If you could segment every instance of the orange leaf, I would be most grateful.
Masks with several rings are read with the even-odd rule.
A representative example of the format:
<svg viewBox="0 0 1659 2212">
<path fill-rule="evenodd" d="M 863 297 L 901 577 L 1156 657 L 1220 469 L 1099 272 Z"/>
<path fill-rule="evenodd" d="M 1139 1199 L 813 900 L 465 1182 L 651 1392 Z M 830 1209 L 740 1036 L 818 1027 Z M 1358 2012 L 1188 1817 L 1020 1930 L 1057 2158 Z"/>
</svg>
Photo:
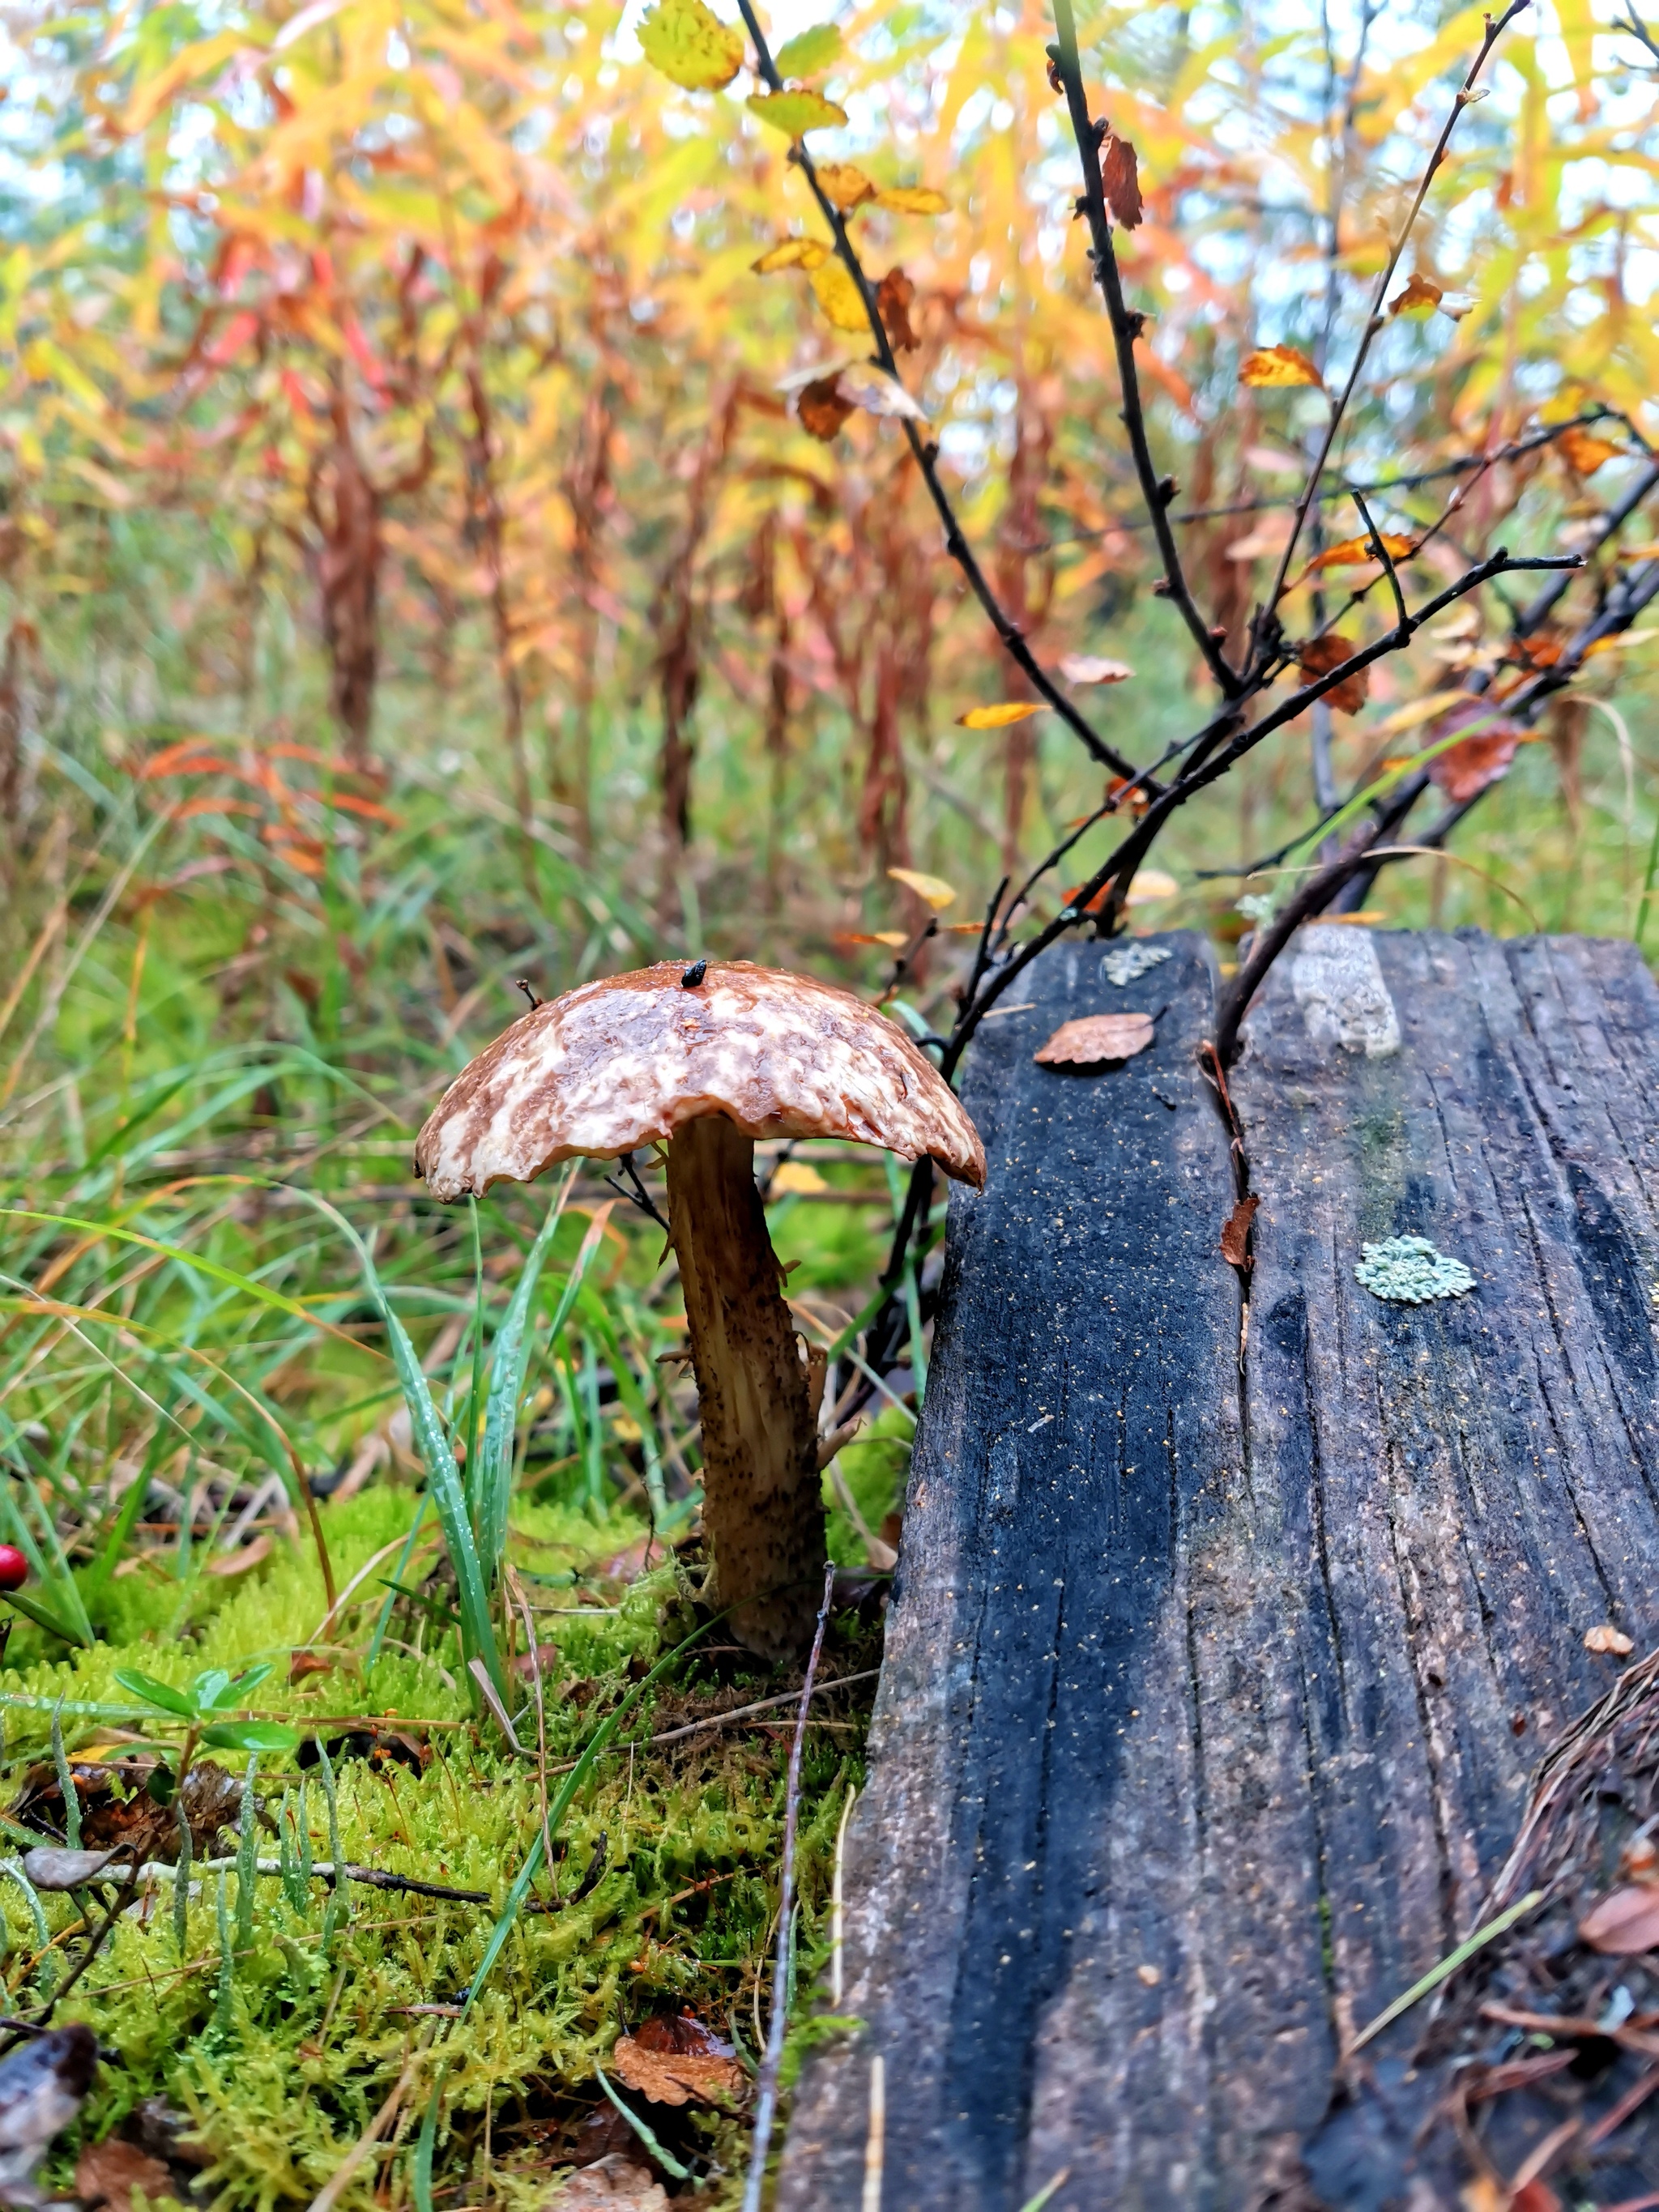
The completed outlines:
<svg viewBox="0 0 1659 2212">
<path fill-rule="evenodd" d="M 172 743 L 143 764 L 138 772 L 141 780 L 153 780 L 175 775 L 222 773 L 234 775 L 239 773 L 234 764 L 213 753 L 201 738 L 188 738 Z"/>
<path fill-rule="evenodd" d="M 235 799 L 228 797 L 200 796 L 179 803 L 173 811 L 172 819 L 178 822 L 203 816 L 229 815 L 258 817 L 262 812 L 262 809 L 251 801 Z"/>
<path fill-rule="evenodd" d="M 1240 365 L 1240 383 L 1253 388 L 1285 388 L 1304 386 L 1322 389 L 1322 378 L 1310 358 L 1293 347 L 1277 345 L 1252 351 Z"/>
<path fill-rule="evenodd" d="M 1607 461 L 1621 455 L 1620 447 L 1580 428 L 1574 428 L 1563 432 L 1557 442 L 1560 451 L 1574 472 L 1583 477 L 1592 473 Z"/>
<path fill-rule="evenodd" d="M 245 311 L 233 315 L 215 340 L 205 350 L 204 357 L 210 365 L 222 366 L 231 362 L 259 331 L 261 319 L 257 314 Z"/>
<path fill-rule="evenodd" d="M 1358 648 L 1354 641 L 1334 631 L 1310 640 L 1299 650 L 1297 667 L 1305 683 L 1327 674 L 1353 656 Z M 1331 707 L 1345 713 L 1357 713 L 1368 697 L 1369 668 L 1362 668 L 1325 692 L 1322 696 Z"/>
<path fill-rule="evenodd" d="M 1348 539 L 1327 548 L 1308 562 L 1297 580 L 1298 583 L 1313 573 L 1334 567 L 1366 565 L 1376 560 L 1376 555 L 1371 549 L 1377 541 L 1370 536 Z M 1401 534 L 1378 533 L 1380 542 L 1391 561 L 1397 562 L 1411 557 L 1415 550 L 1413 540 Z"/>
<path fill-rule="evenodd" d="M 402 827 L 402 818 L 381 805 L 338 791 L 327 794 L 325 803 L 336 809 L 341 810 L 397 828 Z"/>
<path fill-rule="evenodd" d="M 1137 156 L 1133 144 L 1112 133 L 1107 138 L 1102 158 L 1102 184 L 1107 203 L 1114 219 L 1127 230 L 1139 226 L 1143 217 L 1143 203 L 1139 185 Z"/>
<path fill-rule="evenodd" d="M 796 402 L 798 419 L 811 435 L 826 443 L 834 439 L 855 408 L 841 395 L 836 374 L 811 382 L 799 390 Z"/>
<path fill-rule="evenodd" d="M 1431 312 L 1440 304 L 1444 295 L 1443 289 L 1417 273 L 1413 273 L 1403 290 L 1387 304 L 1390 317 L 1404 313 Z"/>
<path fill-rule="evenodd" d="M 1581 1922 L 1578 1931 L 1582 1942 L 1604 1955 L 1624 1956 L 1639 1955 L 1659 1947 L 1659 1887 L 1642 1882 L 1621 1887 L 1604 1897 Z"/>
</svg>

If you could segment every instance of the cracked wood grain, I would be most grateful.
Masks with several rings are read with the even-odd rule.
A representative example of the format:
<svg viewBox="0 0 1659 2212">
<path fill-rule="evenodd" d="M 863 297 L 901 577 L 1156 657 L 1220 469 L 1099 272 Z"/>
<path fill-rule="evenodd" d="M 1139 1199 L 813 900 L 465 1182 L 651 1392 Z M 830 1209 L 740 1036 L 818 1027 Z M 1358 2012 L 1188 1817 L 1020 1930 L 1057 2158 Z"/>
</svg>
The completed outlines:
<svg viewBox="0 0 1659 2212">
<path fill-rule="evenodd" d="M 1032 1008 L 983 1032 L 965 1090 L 992 1163 L 984 1194 L 955 1194 L 932 1389 L 912 1478 L 867 1788 L 848 1835 L 846 2009 L 866 2027 L 809 2062 L 784 2159 L 785 2212 L 860 2204 L 871 2057 L 885 2062 L 887 2212 L 1018 2207 L 1067 2167 L 1053 2209 L 1248 2206 L 1300 2160 L 1340 2205 L 1341 2147 L 1321 2130 L 1342 2044 L 1465 1933 L 1512 1836 L 1528 1774 L 1553 1729 L 1608 1686 L 1610 1664 L 1583 1651 L 1584 1630 L 1608 1620 L 1650 1645 L 1659 1626 L 1659 1381 L 1651 1287 L 1659 1273 L 1659 994 L 1628 945 L 1379 934 L 1375 947 L 1401 1031 L 1398 1053 L 1369 1057 L 1313 1032 L 1281 968 L 1253 1011 L 1232 1088 L 1260 1199 L 1248 1328 L 1217 1238 L 1233 1202 L 1225 1135 L 1192 1064 L 1212 1018 L 1210 978 L 1196 940 L 1125 991 L 1103 982 L 1097 946 L 1057 946 L 1030 970 Z M 1361 1239 L 1424 1234 L 1475 1271 L 1475 1292 L 1418 1309 L 1381 1304 L 1352 1279 Z M 1032 1066 L 1030 1054 L 1060 1019 L 1169 1002 L 1153 1049 L 1110 1075 L 1078 1079 Z"/>
</svg>

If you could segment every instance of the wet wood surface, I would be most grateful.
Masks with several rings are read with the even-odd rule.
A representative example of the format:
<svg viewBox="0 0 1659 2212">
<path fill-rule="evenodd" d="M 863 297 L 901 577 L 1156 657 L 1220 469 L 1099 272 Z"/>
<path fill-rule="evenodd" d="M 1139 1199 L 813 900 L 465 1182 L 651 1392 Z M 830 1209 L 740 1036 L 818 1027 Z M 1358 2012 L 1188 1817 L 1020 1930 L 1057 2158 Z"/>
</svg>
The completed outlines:
<svg viewBox="0 0 1659 2212">
<path fill-rule="evenodd" d="M 1099 946 L 1058 946 L 975 1047 L 963 1091 L 992 1162 L 984 1194 L 955 1194 L 929 1397 L 911 1478 L 867 1786 L 848 1837 L 844 2012 L 863 2021 L 808 2062 L 783 2160 L 786 2212 L 1018 2210 L 1053 2184 L 1052 2212 L 1137 2208 L 1362 2202 L 1321 2124 L 1346 2041 L 1474 1925 L 1543 1744 L 1608 1685 L 1618 1661 L 1586 1651 L 1585 1632 L 1605 1623 L 1650 1645 L 1659 1626 L 1659 993 L 1627 945 L 1378 933 L 1328 927 L 1303 933 L 1259 1000 L 1232 1086 L 1258 1212 L 1248 1291 L 1218 1247 L 1235 1194 L 1227 1131 L 1194 1058 L 1212 1019 L 1211 975 L 1199 939 L 1167 938 L 1172 958 L 1122 987 L 1105 977 Z M 1362 1241 L 1423 1235 L 1474 1273 L 1472 1293 L 1414 1307 L 1381 1302 L 1353 1278 Z M 1086 1075 L 1036 1066 L 1031 1055 L 1063 1019 L 1131 1010 L 1158 1014 L 1155 1046 L 1118 1068 Z"/>
</svg>

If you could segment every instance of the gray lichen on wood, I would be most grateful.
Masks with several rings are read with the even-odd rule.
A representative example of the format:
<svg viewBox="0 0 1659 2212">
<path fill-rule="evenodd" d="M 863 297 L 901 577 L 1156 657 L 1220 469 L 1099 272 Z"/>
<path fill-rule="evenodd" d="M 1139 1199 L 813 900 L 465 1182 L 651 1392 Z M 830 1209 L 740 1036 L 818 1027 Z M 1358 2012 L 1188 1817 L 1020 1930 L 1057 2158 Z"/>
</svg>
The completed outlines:
<svg viewBox="0 0 1659 2212">
<path fill-rule="evenodd" d="M 1465 1294 L 1474 1288 L 1474 1278 L 1462 1261 L 1440 1251 L 1431 1241 L 1419 1237 L 1397 1237 L 1385 1241 L 1364 1243 L 1354 1272 L 1356 1279 L 1381 1300 L 1415 1304 Z"/>
</svg>

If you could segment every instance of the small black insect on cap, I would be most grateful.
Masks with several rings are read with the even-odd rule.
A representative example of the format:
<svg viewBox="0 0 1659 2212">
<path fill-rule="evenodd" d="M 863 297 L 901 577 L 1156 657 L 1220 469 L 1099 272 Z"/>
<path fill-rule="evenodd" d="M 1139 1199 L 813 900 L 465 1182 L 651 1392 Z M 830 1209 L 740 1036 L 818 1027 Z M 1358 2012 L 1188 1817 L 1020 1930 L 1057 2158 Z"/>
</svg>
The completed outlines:
<svg viewBox="0 0 1659 2212">
<path fill-rule="evenodd" d="M 681 988 L 694 990 L 703 983 L 707 973 L 708 963 L 707 958 L 700 958 L 684 970 L 681 979 Z"/>
</svg>

